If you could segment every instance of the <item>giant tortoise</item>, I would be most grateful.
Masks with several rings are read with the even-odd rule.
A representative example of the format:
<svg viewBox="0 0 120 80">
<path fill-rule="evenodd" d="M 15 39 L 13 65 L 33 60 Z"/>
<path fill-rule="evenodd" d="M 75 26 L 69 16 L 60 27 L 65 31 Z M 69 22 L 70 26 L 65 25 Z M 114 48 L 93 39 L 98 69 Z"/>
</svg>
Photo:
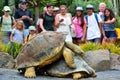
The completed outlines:
<svg viewBox="0 0 120 80">
<path fill-rule="evenodd" d="M 61 77 L 73 77 L 74 80 L 77 80 L 78 78 L 87 77 L 96 77 L 96 75 L 95 70 L 94 70 L 89 66 L 88 65 L 81 57 L 73 53 L 74 55 L 74 59 L 76 66 L 76 68 L 72 69 L 67 66 L 65 60 L 62 58 L 59 60 L 49 65 L 51 66 L 47 67 L 46 66 L 46 71 L 48 75 L 52 76 Z"/>
<path fill-rule="evenodd" d="M 67 64 L 70 68 L 76 68 L 76 64 L 75 66 L 73 55 L 72 52 L 74 52 L 78 54 L 84 53 L 83 52 L 80 48 L 80 47 L 76 45 L 69 42 L 65 42 L 65 39 L 67 34 L 63 32 L 59 32 L 47 31 L 48 32 L 43 32 L 39 34 L 36 36 L 23 46 L 23 48 L 19 54 L 18 55 L 16 59 L 17 61 L 16 65 L 18 70 L 23 71 L 25 71 L 24 74 L 25 77 L 30 78 L 36 77 L 35 68 L 37 67 L 41 68 L 56 61 L 62 57 L 63 56 Z"/>
</svg>

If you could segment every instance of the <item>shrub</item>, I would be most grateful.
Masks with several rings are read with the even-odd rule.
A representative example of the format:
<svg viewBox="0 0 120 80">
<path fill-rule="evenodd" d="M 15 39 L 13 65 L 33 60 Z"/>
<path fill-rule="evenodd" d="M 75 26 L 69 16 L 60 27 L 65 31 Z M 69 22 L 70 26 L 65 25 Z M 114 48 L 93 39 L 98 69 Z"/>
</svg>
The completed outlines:
<svg viewBox="0 0 120 80">
<path fill-rule="evenodd" d="M 98 43 L 85 42 L 87 43 L 80 45 L 80 47 L 81 47 L 83 51 L 88 52 L 86 51 L 92 50 L 92 51 L 101 49 L 108 50 L 106 49 L 110 50 L 111 53 L 114 53 L 120 55 L 120 45 L 119 47 L 116 43 L 116 46 L 115 44 L 111 44 L 105 43 L 107 44 L 102 45 Z"/>
</svg>

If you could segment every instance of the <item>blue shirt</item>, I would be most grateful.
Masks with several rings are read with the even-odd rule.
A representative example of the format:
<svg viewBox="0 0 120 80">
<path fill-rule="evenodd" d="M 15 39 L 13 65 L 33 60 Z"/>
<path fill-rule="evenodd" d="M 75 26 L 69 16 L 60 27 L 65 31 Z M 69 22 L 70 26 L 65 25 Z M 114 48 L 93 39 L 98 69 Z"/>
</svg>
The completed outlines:
<svg viewBox="0 0 120 80">
<path fill-rule="evenodd" d="M 23 32 L 19 30 L 15 29 L 13 29 L 12 32 L 12 34 L 14 34 L 13 38 L 13 42 L 23 43 Z"/>
<path fill-rule="evenodd" d="M 115 24 L 113 23 L 111 24 L 105 24 L 103 25 L 103 29 L 106 31 L 114 31 L 114 28 Z"/>
<path fill-rule="evenodd" d="M 30 16 L 28 17 L 33 18 L 32 14 L 31 13 L 28 9 L 24 9 L 26 10 L 24 12 L 23 10 L 19 8 L 15 13 L 14 18 L 17 19 L 21 18 L 23 16 Z M 25 29 L 29 29 L 28 28 L 30 25 L 30 21 L 28 19 L 24 19 L 23 21 L 25 25 Z"/>
</svg>

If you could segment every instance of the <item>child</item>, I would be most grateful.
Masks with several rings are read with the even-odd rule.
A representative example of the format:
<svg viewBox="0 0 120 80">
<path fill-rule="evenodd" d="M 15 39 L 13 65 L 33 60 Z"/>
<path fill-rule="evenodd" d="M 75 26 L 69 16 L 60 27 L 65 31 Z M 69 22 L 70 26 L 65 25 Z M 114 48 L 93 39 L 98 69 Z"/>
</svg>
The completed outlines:
<svg viewBox="0 0 120 80">
<path fill-rule="evenodd" d="M 11 43 L 12 42 L 23 43 L 24 41 L 23 34 L 24 28 L 24 24 L 22 20 L 17 20 L 16 24 L 12 27 L 14 27 L 11 33 L 10 38 Z"/>
<path fill-rule="evenodd" d="M 32 39 L 36 34 L 35 32 L 36 32 L 35 26 L 30 26 L 29 29 L 29 35 L 26 37 L 25 42 L 25 43 Z"/>
</svg>

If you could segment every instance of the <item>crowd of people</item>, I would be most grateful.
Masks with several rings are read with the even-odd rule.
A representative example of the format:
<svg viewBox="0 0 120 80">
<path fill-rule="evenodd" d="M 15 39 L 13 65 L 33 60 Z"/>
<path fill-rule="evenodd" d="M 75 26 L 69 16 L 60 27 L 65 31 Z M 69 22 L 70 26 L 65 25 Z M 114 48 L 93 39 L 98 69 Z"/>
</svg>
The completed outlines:
<svg viewBox="0 0 120 80">
<path fill-rule="evenodd" d="M 65 5 L 61 5 L 60 7 L 54 7 L 54 5 L 50 4 L 49 4 L 45 7 L 44 7 L 42 15 L 41 13 L 37 22 L 38 27 L 33 26 L 30 24 L 33 20 L 33 18 L 32 14 L 29 9 L 27 9 L 25 0 L 21 0 L 20 3 L 20 7 L 15 13 L 14 17 L 10 16 L 9 13 L 11 10 L 8 6 L 4 6 L 3 10 L 4 14 L 0 19 L 2 26 L 1 31 L 7 31 L 11 32 L 10 39 L 10 41 L 24 43 L 28 42 L 28 41 L 38 33 L 39 33 L 42 31 L 52 31 L 63 32 L 67 32 L 66 40 L 64 41 L 72 42 L 78 45 L 85 42 L 86 41 L 98 43 L 103 43 L 101 44 L 108 43 L 115 43 L 117 36 L 115 32 L 115 25 L 116 19 L 114 13 L 111 9 L 107 8 L 106 4 L 102 2 L 102 3 L 99 4 L 99 12 L 95 13 L 94 10 L 94 6 L 90 4 L 89 3 L 86 7 L 87 15 L 84 15 L 84 11 L 86 10 L 83 10 L 82 6 L 77 6 L 75 10 L 76 13 L 75 16 L 72 16 L 71 13 L 68 13 L 67 8 Z M 74 25 L 75 36 L 72 36 L 71 27 L 72 29 L 71 25 Z"/>
</svg>

